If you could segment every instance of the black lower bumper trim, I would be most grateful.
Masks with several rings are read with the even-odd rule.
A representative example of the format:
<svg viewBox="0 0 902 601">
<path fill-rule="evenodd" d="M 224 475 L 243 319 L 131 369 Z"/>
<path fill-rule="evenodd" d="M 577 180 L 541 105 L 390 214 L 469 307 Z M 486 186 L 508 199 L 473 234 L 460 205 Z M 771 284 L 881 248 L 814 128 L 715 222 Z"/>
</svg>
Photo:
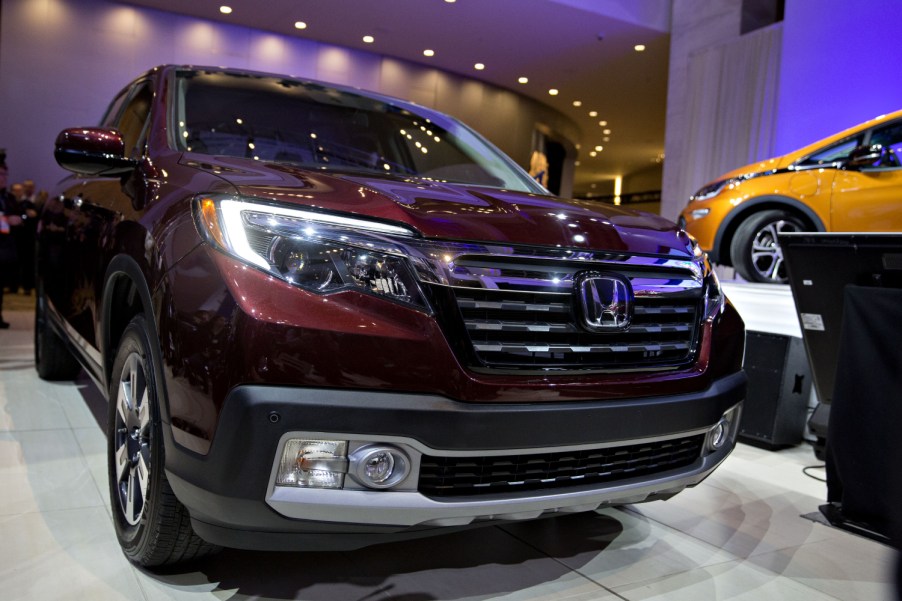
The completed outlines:
<svg viewBox="0 0 902 601">
<path fill-rule="evenodd" d="M 252 531 L 267 539 L 271 534 L 274 542 L 285 533 L 303 533 L 315 536 L 325 533 L 356 535 L 395 538 L 396 529 L 350 524 L 327 524 L 289 519 L 276 512 L 264 501 L 281 435 L 293 431 L 353 433 L 371 439 L 386 436 L 413 438 L 433 450 L 465 450 L 534 449 L 628 441 L 696 431 L 713 426 L 726 411 L 744 399 L 746 378 L 741 372 L 715 382 L 709 389 L 698 393 L 617 401 L 600 401 L 535 404 L 467 404 L 436 396 L 341 390 L 261 386 L 244 386 L 234 389 L 227 398 L 210 452 L 205 457 L 184 449 L 167 436 L 166 469 L 177 497 L 187 506 L 201 533 L 235 529 L 235 536 L 211 535 L 212 541 L 235 546 L 233 539 L 249 538 Z M 283 543 L 271 547 L 266 542 L 248 548 L 284 548 Z"/>
</svg>

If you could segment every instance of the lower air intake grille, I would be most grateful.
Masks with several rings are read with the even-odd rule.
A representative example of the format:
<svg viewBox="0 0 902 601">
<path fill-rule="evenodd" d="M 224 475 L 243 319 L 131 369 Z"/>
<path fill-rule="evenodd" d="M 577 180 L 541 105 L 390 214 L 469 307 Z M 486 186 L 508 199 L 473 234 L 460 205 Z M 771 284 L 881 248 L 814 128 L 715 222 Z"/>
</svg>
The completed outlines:
<svg viewBox="0 0 902 601">
<path fill-rule="evenodd" d="M 650 475 L 690 465 L 700 457 L 705 435 L 697 435 L 691 437 L 601 449 L 551 453 L 474 457 L 444 457 L 422 456 L 418 492 L 431 497 L 467 496 L 565 488 L 620 481 L 635 477 Z"/>
</svg>

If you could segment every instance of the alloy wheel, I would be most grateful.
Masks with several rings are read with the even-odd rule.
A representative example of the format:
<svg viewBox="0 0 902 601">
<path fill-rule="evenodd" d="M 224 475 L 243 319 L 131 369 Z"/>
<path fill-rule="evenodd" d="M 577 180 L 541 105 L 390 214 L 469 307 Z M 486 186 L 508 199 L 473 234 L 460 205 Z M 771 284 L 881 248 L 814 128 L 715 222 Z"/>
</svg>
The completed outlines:
<svg viewBox="0 0 902 601">
<path fill-rule="evenodd" d="M 137 353 L 131 353 L 125 362 L 119 381 L 117 396 L 115 400 L 116 410 L 114 436 L 116 488 L 118 492 L 119 510 L 128 524 L 134 526 L 139 524 L 144 514 L 147 502 L 151 460 L 151 424 L 147 380 L 143 361 Z"/>
<path fill-rule="evenodd" d="M 751 261 L 756 272 L 764 280 L 776 282 L 786 282 L 787 276 L 782 249 L 777 238 L 780 233 L 801 231 L 796 223 L 786 220 L 779 220 L 767 223 L 757 231 L 752 241 L 751 250 Z"/>
</svg>

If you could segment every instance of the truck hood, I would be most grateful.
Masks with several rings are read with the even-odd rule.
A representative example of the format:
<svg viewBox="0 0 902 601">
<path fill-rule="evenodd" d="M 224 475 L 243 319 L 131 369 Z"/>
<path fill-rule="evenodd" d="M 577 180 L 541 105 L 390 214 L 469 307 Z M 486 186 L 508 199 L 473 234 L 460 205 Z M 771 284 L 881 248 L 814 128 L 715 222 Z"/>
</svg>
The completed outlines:
<svg viewBox="0 0 902 601">
<path fill-rule="evenodd" d="M 403 223 L 415 229 L 425 237 L 435 239 L 602 250 L 627 251 L 634 253 L 692 257 L 690 238 L 671 222 L 655 215 L 586 201 L 568 200 L 555 197 L 472 185 L 434 182 L 425 179 L 312 170 L 283 164 L 205 156 L 202 162 L 183 157 L 181 163 L 213 172 L 233 185 L 242 196 Z"/>
</svg>

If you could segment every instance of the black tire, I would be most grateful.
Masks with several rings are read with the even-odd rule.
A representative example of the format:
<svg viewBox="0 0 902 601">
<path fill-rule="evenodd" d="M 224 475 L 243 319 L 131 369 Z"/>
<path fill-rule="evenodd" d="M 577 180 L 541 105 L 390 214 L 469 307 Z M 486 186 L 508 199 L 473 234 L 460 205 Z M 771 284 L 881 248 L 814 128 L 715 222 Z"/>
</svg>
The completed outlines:
<svg viewBox="0 0 902 601">
<path fill-rule="evenodd" d="M 34 342 L 34 358 L 36 370 L 41 379 L 50 381 L 73 380 L 79 372 L 81 367 L 64 342 L 56 333 L 48 322 L 46 310 L 46 299 L 42 286 L 38 284 L 37 291 L 35 313 Z"/>
<path fill-rule="evenodd" d="M 730 248 L 730 255 L 733 266 L 742 278 L 750 282 L 784 284 L 788 282 L 786 268 L 778 238 L 777 233 L 804 231 L 808 228 L 798 217 L 781 210 L 766 210 L 751 215 L 742 222 L 734 235 Z"/>
<path fill-rule="evenodd" d="M 193 560 L 218 549 L 194 534 L 187 510 L 174 495 L 164 471 L 165 462 L 157 371 L 153 357 L 151 335 L 145 319 L 140 315 L 133 318 L 123 334 L 111 374 L 108 431 L 108 464 L 111 508 L 117 537 L 125 555 L 133 562 L 145 568 Z"/>
</svg>

